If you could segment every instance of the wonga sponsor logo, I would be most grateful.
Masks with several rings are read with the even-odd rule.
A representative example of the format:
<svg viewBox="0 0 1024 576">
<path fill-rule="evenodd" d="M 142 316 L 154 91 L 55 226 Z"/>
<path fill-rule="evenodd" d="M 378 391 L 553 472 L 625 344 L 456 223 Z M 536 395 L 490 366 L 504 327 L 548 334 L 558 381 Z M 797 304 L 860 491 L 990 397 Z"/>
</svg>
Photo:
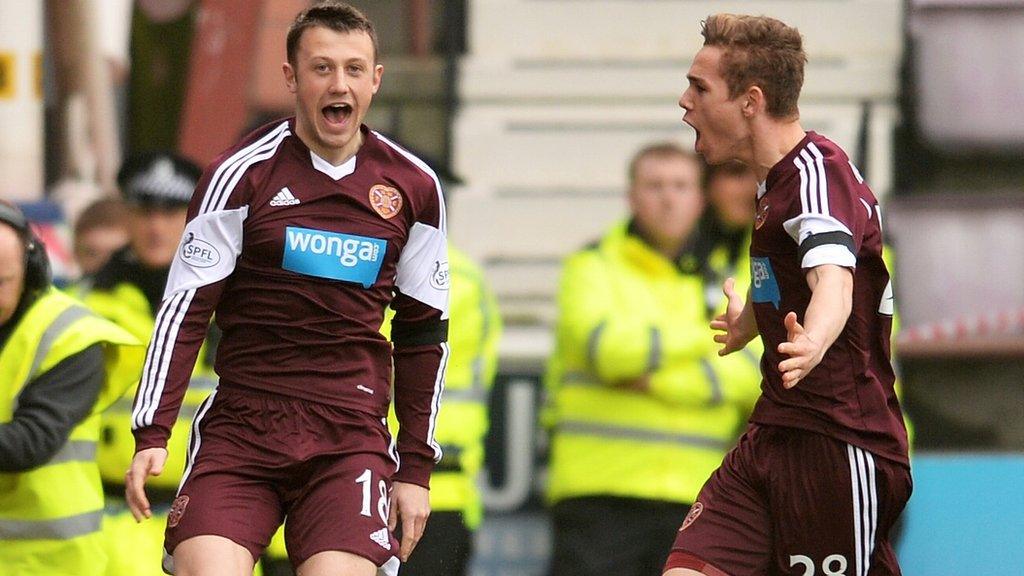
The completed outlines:
<svg viewBox="0 0 1024 576">
<path fill-rule="evenodd" d="M 367 289 L 376 282 L 386 253 L 387 241 L 382 239 L 296 227 L 287 227 L 282 265 L 284 269 L 306 275 L 358 283 Z"/>
<path fill-rule="evenodd" d="M 771 302 L 777 310 L 780 304 L 781 299 L 779 287 L 772 268 L 769 258 L 765 257 L 753 257 L 751 261 L 752 291 L 752 301 L 758 303 Z"/>
</svg>

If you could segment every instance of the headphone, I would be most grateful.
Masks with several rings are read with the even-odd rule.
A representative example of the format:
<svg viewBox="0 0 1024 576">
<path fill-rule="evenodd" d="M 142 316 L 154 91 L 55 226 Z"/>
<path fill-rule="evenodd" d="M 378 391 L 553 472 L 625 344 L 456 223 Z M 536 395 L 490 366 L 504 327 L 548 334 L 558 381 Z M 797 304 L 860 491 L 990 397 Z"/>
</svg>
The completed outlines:
<svg viewBox="0 0 1024 576">
<path fill-rule="evenodd" d="M 51 282 L 50 266 L 45 247 L 42 241 L 33 233 L 25 216 L 17 209 L 4 203 L 0 202 L 0 221 L 12 226 L 25 243 L 25 268 L 24 291 L 26 296 L 36 296 L 47 288 Z"/>
</svg>

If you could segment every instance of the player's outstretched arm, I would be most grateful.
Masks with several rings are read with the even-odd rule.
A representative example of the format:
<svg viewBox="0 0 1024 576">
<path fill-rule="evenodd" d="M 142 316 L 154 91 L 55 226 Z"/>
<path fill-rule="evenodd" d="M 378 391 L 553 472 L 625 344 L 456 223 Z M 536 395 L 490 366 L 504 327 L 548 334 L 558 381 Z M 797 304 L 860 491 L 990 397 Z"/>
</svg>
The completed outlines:
<svg viewBox="0 0 1024 576">
<path fill-rule="evenodd" d="M 778 345 L 778 352 L 790 356 L 778 365 L 784 387 L 791 388 L 807 375 L 821 360 L 826 352 L 842 331 L 852 310 L 853 274 L 849 268 L 828 264 L 810 269 L 805 276 L 813 294 L 801 325 L 795 312 L 789 312 L 784 320 L 787 331 L 787 341 Z"/>
<path fill-rule="evenodd" d="M 711 328 L 722 333 L 713 335 L 714 341 L 723 345 L 718 354 L 723 356 L 742 349 L 749 342 L 759 334 L 752 308 L 749 302 L 749 297 L 746 301 L 735 291 L 735 279 L 730 277 L 726 279 L 723 285 L 723 291 L 729 301 L 725 312 L 714 319 L 710 324 Z"/>
<path fill-rule="evenodd" d="M 148 499 L 145 493 L 144 486 L 146 479 L 150 476 L 157 476 L 162 473 L 168 454 L 166 448 L 149 448 L 136 453 L 129 469 L 126 474 L 125 490 L 127 502 L 134 518 L 138 522 L 151 517 L 152 513 Z"/>
<path fill-rule="evenodd" d="M 388 528 L 393 532 L 401 520 L 402 536 L 399 553 L 399 557 L 402 562 L 406 562 L 416 545 L 423 535 L 430 512 L 429 499 L 429 491 L 425 488 L 415 484 L 395 481 L 393 485 L 392 494 L 392 504 L 389 515 Z"/>
</svg>

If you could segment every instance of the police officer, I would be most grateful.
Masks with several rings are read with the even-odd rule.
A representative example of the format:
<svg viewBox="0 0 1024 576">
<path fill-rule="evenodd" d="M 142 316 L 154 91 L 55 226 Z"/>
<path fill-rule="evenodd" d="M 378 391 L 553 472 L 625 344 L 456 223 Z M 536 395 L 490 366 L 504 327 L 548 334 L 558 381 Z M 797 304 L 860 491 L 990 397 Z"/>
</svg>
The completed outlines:
<svg viewBox="0 0 1024 576">
<path fill-rule="evenodd" d="M 3 573 L 24 576 L 98 576 L 104 574 L 106 562 L 100 531 L 104 501 L 95 457 L 100 424 L 100 412 L 125 391 L 132 382 L 131 366 L 139 362 L 144 351 L 137 339 L 123 329 L 94 315 L 77 301 L 52 287 L 44 245 L 33 235 L 24 216 L 16 208 L 0 201 L 0 566 Z"/>
<path fill-rule="evenodd" d="M 706 479 L 735 441 L 758 392 L 756 372 L 744 366 L 741 371 L 716 356 L 710 337 L 703 274 L 693 251 L 694 232 L 703 209 L 700 160 L 675 144 L 655 144 L 640 150 L 629 165 L 629 219 L 611 229 L 600 241 L 566 259 L 559 286 L 556 346 L 547 375 L 549 406 L 545 416 L 552 433 L 548 494 L 552 507 L 555 543 L 550 574 L 640 576 L 659 575 L 679 525 Z"/>
<path fill-rule="evenodd" d="M 171 152 L 152 152 L 128 158 L 119 173 L 118 182 L 122 195 L 129 208 L 128 225 L 129 245 L 114 254 L 108 263 L 83 284 L 83 300 L 96 312 L 126 329 L 145 343 L 150 339 L 172 261 L 176 256 L 185 225 L 187 206 L 202 171 L 189 160 Z M 131 431 L 131 409 L 135 391 L 134 386 L 103 417 L 99 462 L 104 488 L 108 496 L 108 507 L 104 527 L 110 558 L 109 576 L 158 576 L 162 574 L 159 563 L 152 560 L 162 556 L 164 520 L 136 524 L 124 503 L 124 476 L 134 456 L 134 441 Z M 210 336 L 202 351 L 180 414 L 173 428 L 165 473 L 150 480 L 155 511 L 167 514 L 183 470 L 190 425 L 196 410 L 215 385 L 212 363 L 215 336 Z M 142 368 L 141 359 L 134 372 L 137 380 Z"/>
</svg>

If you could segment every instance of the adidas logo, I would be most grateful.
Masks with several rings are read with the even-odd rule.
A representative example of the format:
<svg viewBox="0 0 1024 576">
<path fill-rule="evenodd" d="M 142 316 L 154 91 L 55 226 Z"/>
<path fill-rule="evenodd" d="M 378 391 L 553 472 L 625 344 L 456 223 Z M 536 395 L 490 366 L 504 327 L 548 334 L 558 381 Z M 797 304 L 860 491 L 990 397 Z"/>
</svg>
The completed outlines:
<svg viewBox="0 0 1024 576">
<path fill-rule="evenodd" d="M 370 534 L 370 539 L 381 546 L 386 550 L 391 550 L 390 535 L 387 528 L 382 528 Z"/>
<path fill-rule="evenodd" d="M 300 200 L 296 198 L 288 188 L 284 187 L 276 194 L 270 202 L 270 205 L 275 207 L 282 206 L 288 206 L 300 204 Z"/>
</svg>

